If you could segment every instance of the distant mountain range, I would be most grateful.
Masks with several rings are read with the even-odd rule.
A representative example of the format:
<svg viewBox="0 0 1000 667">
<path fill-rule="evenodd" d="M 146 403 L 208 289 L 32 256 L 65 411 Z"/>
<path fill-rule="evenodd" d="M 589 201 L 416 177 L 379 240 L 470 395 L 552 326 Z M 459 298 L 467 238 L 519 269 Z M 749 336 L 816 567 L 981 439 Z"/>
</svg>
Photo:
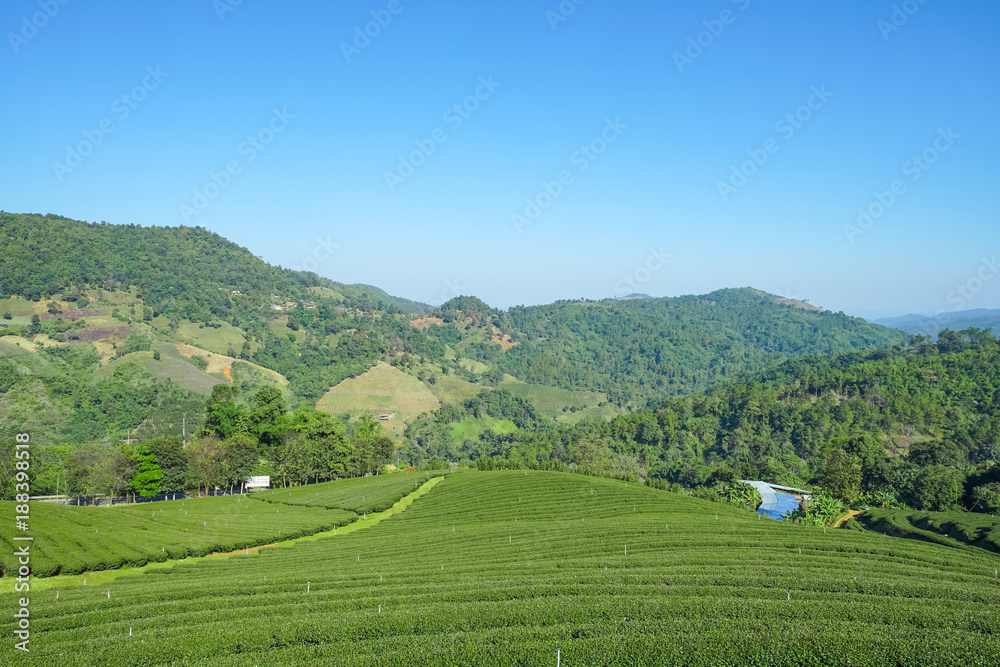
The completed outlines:
<svg viewBox="0 0 1000 667">
<path fill-rule="evenodd" d="M 53 215 L 0 213 L 0 412 L 18 417 L 0 422 L 0 438 L 39 421 L 55 440 L 85 442 L 134 431 L 140 423 L 154 433 L 178 431 L 186 413 L 188 427 L 201 421 L 199 403 L 217 382 L 234 383 L 248 393 L 261 384 L 279 383 L 292 405 L 315 403 L 335 385 L 382 362 L 391 364 L 438 392 L 442 401 L 462 400 L 487 388 L 513 382 L 571 392 L 596 392 L 599 409 L 635 410 L 663 399 L 737 381 L 793 357 L 889 347 L 906 340 L 902 332 L 746 287 L 671 298 L 632 294 L 623 299 L 571 300 L 501 311 L 471 296 L 459 296 L 436 308 L 388 294 L 375 286 L 342 284 L 311 273 L 273 267 L 243 248 L 201 227 L 151 227 L 87 223 Z"/>
<path fill-rule="evenodd" d="M 934 337 L 941 331 L 945 329 L 959 331 L 972 327 L 982 329 L 991 328 L 995 331 L 1000 331 L 1000 310 L 977 309 L 963 311 L 947 312 L 935 316 L 929 315 L 910 314 L 905 316 L 882 318 L 871 320 L 875 324 L 898 329 L 914 335 L 928 335 Z"/>
</svg>

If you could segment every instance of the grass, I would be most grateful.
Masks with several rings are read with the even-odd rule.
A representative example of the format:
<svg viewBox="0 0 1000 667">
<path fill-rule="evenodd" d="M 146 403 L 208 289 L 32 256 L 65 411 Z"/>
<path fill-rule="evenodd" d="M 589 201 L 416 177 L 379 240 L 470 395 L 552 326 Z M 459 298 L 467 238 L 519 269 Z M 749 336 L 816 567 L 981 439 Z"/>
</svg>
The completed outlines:
<svg viewBox="0 0 1000 667">
<path fill-rule="evenodd" d="M 249 664 L 442 665 L 554 665 L 557 644 L 564 665 L 995 665 L 1000 659 L 1000 581 L 993 576 L 997 557 L 859 531 L 830 531 L 760 519 L 751 512 L 630 484 L 578 475 L 529 471 L 451 474 L 405 511 L 363 531 L 225 559 L 213 559 L 122 577 L 105 586 L 75 586 L 31 595 L 31 653 L 22 662 L 43 665 L 245 665 Z M 0 623 L 0 631 L 10 636 L 15 620 L 8 614 Z M 1 603 L 14 609 L 14 594 L 4 594 Z"/>
<path fill-rule="evenodd" d="M 222 323 L 221 328 L 209 327 L 200 328 L 197 324 L 188 321 L 184 321 L 179 324 L 176 335 L 176 339 L 211 352 L 215 354 L 226 355 L 230 346 L 238 353 L 241 349 L 245 340 L 239 330 L 227 323 Z M 156 321 L 156 327 L 166 327 L 168 322 L 161 316 Z"/>
<path fill-rule="evenodd" d="M 590 417 L 609 419 L 622 413 L 612 405 L 599 406 L 608 400 L 604 393 L 589 391 L 574 391 L 542 385 L 525 383 L 511 379 L 505 379 L 500 386 L 511 393 L 531 401 L 540 412 L 556 419 L 557 422 L 572 424 Z M 568 409 L 573 407 L 578 409 L 574 412 Z"/>
<path fill-rule="evenodd" d="M 152 351 L 135 352 L 110 361 L 95 372 L 95 377 L 99 379 L 110 377 L 119 365 L 137 360 L 147 372 L 160 379 L 168 379 L 189 390 L 206 395 L 210 394 L 213 386 L 224 382 L 197 368 L 183 357 L 173 344 L 160 343 L 153 345 L 153 349 L 160 352 L 160 360 L 155 360 Z"/>
<path fill-rule="evenodd" d="M 500 434 L 513 433 L 518 430 L 516 425 L 511 420 L 502 420 L 489 417 L 482 418 L 467 418 L 453 424 L 451 432 L 452 442 L 460 446 L 466 439 L 477 442 L 481 433 L 490 430 Z"/>
<path fill-rule="evenodd" d="M 349 413 L 355 418 L 366 411 L 379 415 L 388 413 L 391 419 L 381 422 L 388 433 L 398 438 L 407 424 L 426 412 L 430 412 L 440 407 L 439 401 L 427 386 L 419 380 L 383 362 L 375 366 L 356 378 L 345 380 L 334 387 L 317 402 L 316 409 L 336 415 Z"/>
<path fill-rule="evenodd" d="M 187 359 L 200 354 L 207 362 L 206 373 L 213 374 L 224 374 L 224 370 L 231 370 L 233 363 L 240 360 L 221 354 L 214 353 L 207 350 L 183 343 L 178 343 L 173 345 L 179 355 Z M 262 372 L 283 387 L 289 384 L 289 380 L 276 371 L 258 365 L 251 362 L 244 362 Z"/>
<path fill-rule="evenodd" d="M 439 375 L 436 379 L 434 384 L 428 385 L 430 390 L 438 400 L 444 403 L 461 403 L 470 398 L 477 396 L 485 390 L 485 387 L 465 381 L 450 375 Z"/>
</svg>

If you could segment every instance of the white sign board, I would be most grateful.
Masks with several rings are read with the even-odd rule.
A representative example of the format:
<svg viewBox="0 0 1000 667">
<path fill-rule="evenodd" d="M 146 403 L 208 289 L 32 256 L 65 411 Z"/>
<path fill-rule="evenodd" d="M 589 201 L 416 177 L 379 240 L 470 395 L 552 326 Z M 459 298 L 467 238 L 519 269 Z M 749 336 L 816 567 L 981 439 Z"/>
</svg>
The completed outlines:
<svg viewBox="0 0 1000 667">
<path fill-rule="evenodd" d="M 270 488 L 270 476 L 252 476 L 247 479 L 246 488 Z"/>
</svg>

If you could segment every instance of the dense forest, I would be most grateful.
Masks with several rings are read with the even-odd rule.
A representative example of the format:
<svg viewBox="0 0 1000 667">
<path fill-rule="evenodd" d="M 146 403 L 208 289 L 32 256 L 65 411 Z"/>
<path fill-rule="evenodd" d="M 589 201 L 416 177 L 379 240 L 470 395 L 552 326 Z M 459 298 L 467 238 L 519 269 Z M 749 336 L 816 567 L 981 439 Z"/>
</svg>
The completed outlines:
<svg viewBox="0 0 1000 667">
<path fill-rule="evenodd" d="M 411 425 L 408 434 L 418 439 L 427 456 L 457 456 L 486 467 L 575 469 L 691 489 L 744 479 L 758 479 L 796 487 L 817 486 L 850 503 L 864 493 L 884 492 L 922 509 L 947 509 L 960 506 L 997 509 L 1000 473 L 1000 346 L 991 331 L 942 332 L 936 345 L 923 336 L 889 349 L 797 358 L 758 375 L 756 380 L 699 395 L 667 399 L 656 409 L 559 428 L 535 416 L 524 419 L 521 406 L 508 401 L 467 401 Z M 517 431 L 508 433 L 484 432 L 477 441 L 454 442 L 447 424 L 484 414 L 503 419 L 522 418 Z"/>
<path fill-rule="evenodd" d="M 708 295 L 658 299 L 611 300 L 583 302 L 560 301 L 546 306 L 512 308 L 504 314 L 476 300 L 465 297 L 445 303 L 437 313 L 448 323 L 457 321 L 467 327 L 492 324 L 519 343 L 507 351 L 483 341 L 470 346 L 469 354 L 523 381 L 566 388 L 580 388 L 605 392 L 611 402 L 619 406 L 643 406 L 662 397 L 700 391 L 739 375 L 759 371 L 792 356 L 829 353 L 889 346 L 904 341 L 905 334 L 839 313 L 811 311 L 783 303 L 775 296 L 748 288 L 719 290 Z"/>
</svg>

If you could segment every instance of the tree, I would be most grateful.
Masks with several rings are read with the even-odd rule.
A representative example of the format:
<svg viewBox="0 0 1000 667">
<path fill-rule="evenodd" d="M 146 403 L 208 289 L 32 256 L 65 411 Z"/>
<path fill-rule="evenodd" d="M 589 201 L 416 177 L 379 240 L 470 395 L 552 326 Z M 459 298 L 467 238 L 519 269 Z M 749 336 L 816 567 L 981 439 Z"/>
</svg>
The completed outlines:
<svg viewBox="0 0 1000 667">
<path fill-rule="evenodd" d="M 978 486 L 973 489 L 972 494 L 972 498 L 980 509 L 985 512 L 995 513 L 1000 512 L 1000 482 L 993 482 L 988 484 Z"/>
<path fill-rule="evenodd" d="M 920 469 L 914 481 L 914 493 L 917 506 L 921 509 L 931 511 L 951 510 L 955 508 L 962 493 L 962 484 L 966 476 L 960 471 L 945 465 L 936 464 Z"/>
<path fill-rule="evenodd" d="M 147 497 L 158 495 L 161 491 L 161 485 L 164 475 L 158 464 L 155 456 L 147 445 L 141 444 L 136 446 L 131 457 L 137 464 L 137 469 L 131 481 L 130 487 L 141 496 Z"/>
<path fill-rule="evenodd" d="M 277 386 L 266 386 L 258 390 L 251 400 L 249 419 L 254 432 L 261 444 L 267 447 L 274 447 L 280 444 L 282 436 L 290 429 L 290 421 L 286 415 L 287 407 L 282 391 Z"/>
<path fill-rule="evenodd" d="M 821 484 L 826 493 L 848 503 L 854 502 L 860 492 L 862 473 L 861 463 L 858 457 L 839 449 L 834 449 L 827 457 L 826 468 L 822 476 Z"/>
<path fill-rule="evenodd" d="M 327 480 L 345 477 L 350 473 L 352 447 L 346 436 L 346 430 L 342 422 L 331 415 L 317 411 L 308 404 L 304 404 L 292 414 L 292 427 L 311 444 L 316 460 L 316 474 L 319 479 Z"/>
<path fill-rule="evenodd" d="M 189 488 L 191 475 L 189 455 L 184 449 L 181 440 L 175 436 L 154 438 L 145 442 L 145 444 L 156 459 L 163 476 L 160 483 L 162 493 L 173 493 L 184 492 Z"/>
<path fill-rule="evenodd" d="M 235 486 L 245 483 L 259 462 L 259 451 L 258 444 L 250 435 L 239 433 L 222 443 L 223 447 L 223 472 L 225 478 L 222 482 Z"/>
<path fill-rule="evenodd" d="M 51 315 L 55 315 L 60 312 L 60 309 L 58 303 L 54 301 L 49 301 L 47 308 L 47 312 Z"/>
<path fill-rule="evenodd" d="M 216 481 L 223 469 L 223 449 L 217 437 L 207 436 L 195 440 L 191 445 L 190 450 L 191 466 L 198 484 L 204 486 L 206 495 L 211 491 L 213 481 Z"/>
<path fill-rule="evenodd" d="M 364 413 L 355 425 L 354 447 L 355 453 L 355 469 L 358 474 L 368 474 L 376 470 L 390 458 L 394 450 L 394 442 L 382 433 L 382 426 L 371 413 Z"/>
<path fill-rule="evenodd" d="M 251 429 L 248 412 L 244 406 L 237 403 L 239 396 L 239 390 L 236 386 L 222 383 L 214 386 L 211 394 L 205 403 L 206 419 L 203 430 L 207 434 L 213 434 L 223 439 L 228 439 L 240 433 L 248 433 Z"/>
</svg>

